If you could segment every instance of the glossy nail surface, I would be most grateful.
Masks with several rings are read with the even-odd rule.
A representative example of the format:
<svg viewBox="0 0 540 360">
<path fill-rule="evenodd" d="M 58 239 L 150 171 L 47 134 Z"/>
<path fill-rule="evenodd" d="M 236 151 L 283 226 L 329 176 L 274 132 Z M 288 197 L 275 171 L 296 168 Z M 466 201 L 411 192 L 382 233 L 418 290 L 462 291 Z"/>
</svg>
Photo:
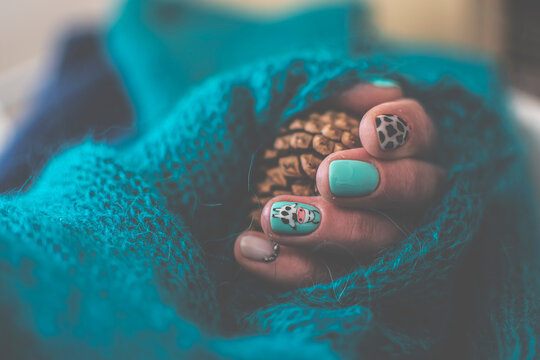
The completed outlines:
<svg viewBox="0 0 540 360">
<path fill-rule="evenodd" d="M 279 245 L 272 241 L 258 236 L 250 235 L 244 235 L 240 240 L 240 250 L 243 256 L 249 259 L 254 261 L 265 262 L 270 262 L 276 259 L 279 252 Z"/>
<path fill-rule="evenodd" d="M 375 124 L 377 129 L 377 133 L 379 140 L 379 145 L 382 150 L 391 150 L 402 146 L 408 138 L 409 134 L 409 127 L 406 121 L 396 115 L 386 114 L 377 116 L 375 120 Z"/>
<path fill-rule="evenodd" d="M 372 192 L 377 188 L 379 181 L 379 174 L 375 166 L 369 163 L 355 160 L 335 160 L 330 163 L 329 168 L 329 183 L 331 191 L 334 195 L 341 196 L 361 196 L 366 195 Z"/>
<path fill-rule="evenodd" d="M 370 83 L 375 86 L 380 87 L 386 88 L 395 87 L 399 87 L 399 84 L 396 82 L 392 80 L 388 79 L 384 79 L 380 78 L 381 79 L 374 79 L 370 80 Z"/>
<path fill-rule="evenodd" d="M 319 226 L 321 217 L 319 210 L 315 207 L 310 205 L 294 202 L 277 202 L 273 204 L 270 216 L 270 224 L 272 231 L 277 234 L 300 235 L 311 233 Z"/>
</svg>

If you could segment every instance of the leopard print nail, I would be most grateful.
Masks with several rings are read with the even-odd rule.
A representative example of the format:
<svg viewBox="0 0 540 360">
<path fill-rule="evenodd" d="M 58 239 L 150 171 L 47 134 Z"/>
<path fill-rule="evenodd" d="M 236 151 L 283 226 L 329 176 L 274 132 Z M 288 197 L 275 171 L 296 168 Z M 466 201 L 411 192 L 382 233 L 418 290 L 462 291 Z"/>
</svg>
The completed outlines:
<svg viewBox="0 0 540 360">
<path fill-rule="evenodd" d="M 376 117 L 375 119 L 380 148 L 383 150 L 391 150 L 399 147 L 405 143 L 408 138 L 409 132 L 409 127 L 406 121 L 396 115 L 384 114 Z"/>
</svg>

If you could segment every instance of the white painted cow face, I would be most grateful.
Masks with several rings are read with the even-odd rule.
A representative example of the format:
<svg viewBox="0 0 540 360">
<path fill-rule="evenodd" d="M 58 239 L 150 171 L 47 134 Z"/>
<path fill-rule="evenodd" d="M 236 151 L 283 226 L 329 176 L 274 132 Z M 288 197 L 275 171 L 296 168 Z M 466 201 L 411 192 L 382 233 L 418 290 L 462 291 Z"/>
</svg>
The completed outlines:
<svg viewBox="0 0 540 360">
<path fill-rule="evenodd" d="M 284 224 L 289 225 L 292 229 L 297 230 L 297 224 L 312 223 L 317 224 L 320 222 L 316 220 L 316 214 L 319 214 L 319 212 L 315 210 L 311 210 L 306 208 L 302 206 L 298 206 L 298 203 L 290 203 L 282 206 L 278 208 L 273 208 L 272 217 L 281 219 Z"/>
<path fill-rule="evenodd" d="M 273 208 L 274 214 L 273 212 L 272 217 L 276 218 L 280 218 L 283 223 L 288 225 L 296 231 L 296 224 L 297 218 L 296 211 L 297 203 L 293 203 L 291 204 L 286 204 L 279 208 Z"/>
</svg>

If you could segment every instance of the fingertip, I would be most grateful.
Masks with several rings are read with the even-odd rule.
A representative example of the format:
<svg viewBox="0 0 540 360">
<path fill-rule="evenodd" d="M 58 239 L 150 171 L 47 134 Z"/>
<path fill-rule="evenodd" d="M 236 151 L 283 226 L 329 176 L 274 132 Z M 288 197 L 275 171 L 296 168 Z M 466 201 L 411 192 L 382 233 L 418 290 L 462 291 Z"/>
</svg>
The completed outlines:
<svg viewBox="0 0 540 360">
<path fill-rule="evenodd" d="M 371 155 L 375 157 L 379 157 L 385 154 L 380 151 L 379 146 L 379 141 L 378 137 L 376 124 L 372 113 L 368 111 L 361 120 L 359 128 L 359 134 L 360 140 L 365 150 Z"/>
<path fill-rule="evenodd" d="M 367 111 L 371 108 L 379 104 L 401 98 L 403 94 L 402 90 L 398 83 L 388 79 L 374 79 L 369 82 L 360 83 L 342 93 L 338 98 L 338 103 L 342 106 L 354 112 L 363 113 Z"/>
<path fill-rule="evenodd" d="M 234 253 L 236 258 L 239 263 L 253 262 L 260 263 L 269 263 L 274 261 L 279 254 L 279 245 L 273 241 L 267 238 L 264 234 L 252 231 L 248 231 L 243 233 L 237 238 L 234 249 Z"/>
<path fill-rule="evenodd" d="M 258 277 L 286 288 L 295 288 L 307 285 L 321 280 L 321 267 L 315 259 L 302 251 L 285 246 L 281 246 L 266 237 L 264 234 L 251 231 L 247 231 L 238 237 L 234 247 L 234 254 L 239 265 L 249 272 Z M 269 250 L 272 250 L 272 258 L 268 259 Z"/>
<path fill-rule="evenodd" d="M 362 148 L 358 148 L 345 150 L 331 154 L 324 159 L 318 169 L 316 177 L 317 187 L 322 197 L 327 201 L 347 207 L 347 202 L 341 201 L 344 197 L 333 192 L 331 184 L 331 179 L 337 178 L 337 174 L 331 174 L 331 168 L 335 168 L 334 162 L 347 161 L 353 161 L 365 163 L 369 163 L 374 167 L 372 159 L 373 159 L 364 147 Z M 375 184 L 373 180 L 370 181 L 374 184 L 367 184 L 365 189 L 372 187 L 377 186 L 379 182 L 378 173 L 377 174 L 377 184 Z"/>
<path fill-rule="evenodd" d="M 428 157 L 436 138 L 436 132 L 431 119 L 426 113 L 421 104 L 411 99 L 400 99 L 377 105 L 364 114 L 359 127 L 359 134 L 360 140 L 364 147 L 371 156 L 381 159 L 398 159 L 410 157 L 418 157 L 423 158 Z"/>
</svg>

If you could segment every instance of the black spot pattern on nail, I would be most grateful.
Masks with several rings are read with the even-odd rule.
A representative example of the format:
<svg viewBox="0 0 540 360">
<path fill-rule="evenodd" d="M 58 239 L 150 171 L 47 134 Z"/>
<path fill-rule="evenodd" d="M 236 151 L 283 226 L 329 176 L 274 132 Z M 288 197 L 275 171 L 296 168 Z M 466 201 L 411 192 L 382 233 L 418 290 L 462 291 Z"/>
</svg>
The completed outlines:
<svg viewBox="0 0 540 360">
<path fill-rule="evenodd" d="M 380 143 L 384 143 L 385 139 L 385 135 L 384 133 L 379 131 L 378 134 Z"/>
<path fill-rule="evenodd" d="M 397 134 L 398 131 L 395 129 L 393 125 L 388 125 L 385 127 L 386 129 L 387 134 L 390 138 Z"/>
<path fill-rule="evenodd" d="M 401 146 L 408 139 L 409 129 L 407 122 L 396 115 L 385 114 L 377 116 L 375 120 L 379 139 L 380 147 L 383 150 L 390 150 Z"/>
</svg>

